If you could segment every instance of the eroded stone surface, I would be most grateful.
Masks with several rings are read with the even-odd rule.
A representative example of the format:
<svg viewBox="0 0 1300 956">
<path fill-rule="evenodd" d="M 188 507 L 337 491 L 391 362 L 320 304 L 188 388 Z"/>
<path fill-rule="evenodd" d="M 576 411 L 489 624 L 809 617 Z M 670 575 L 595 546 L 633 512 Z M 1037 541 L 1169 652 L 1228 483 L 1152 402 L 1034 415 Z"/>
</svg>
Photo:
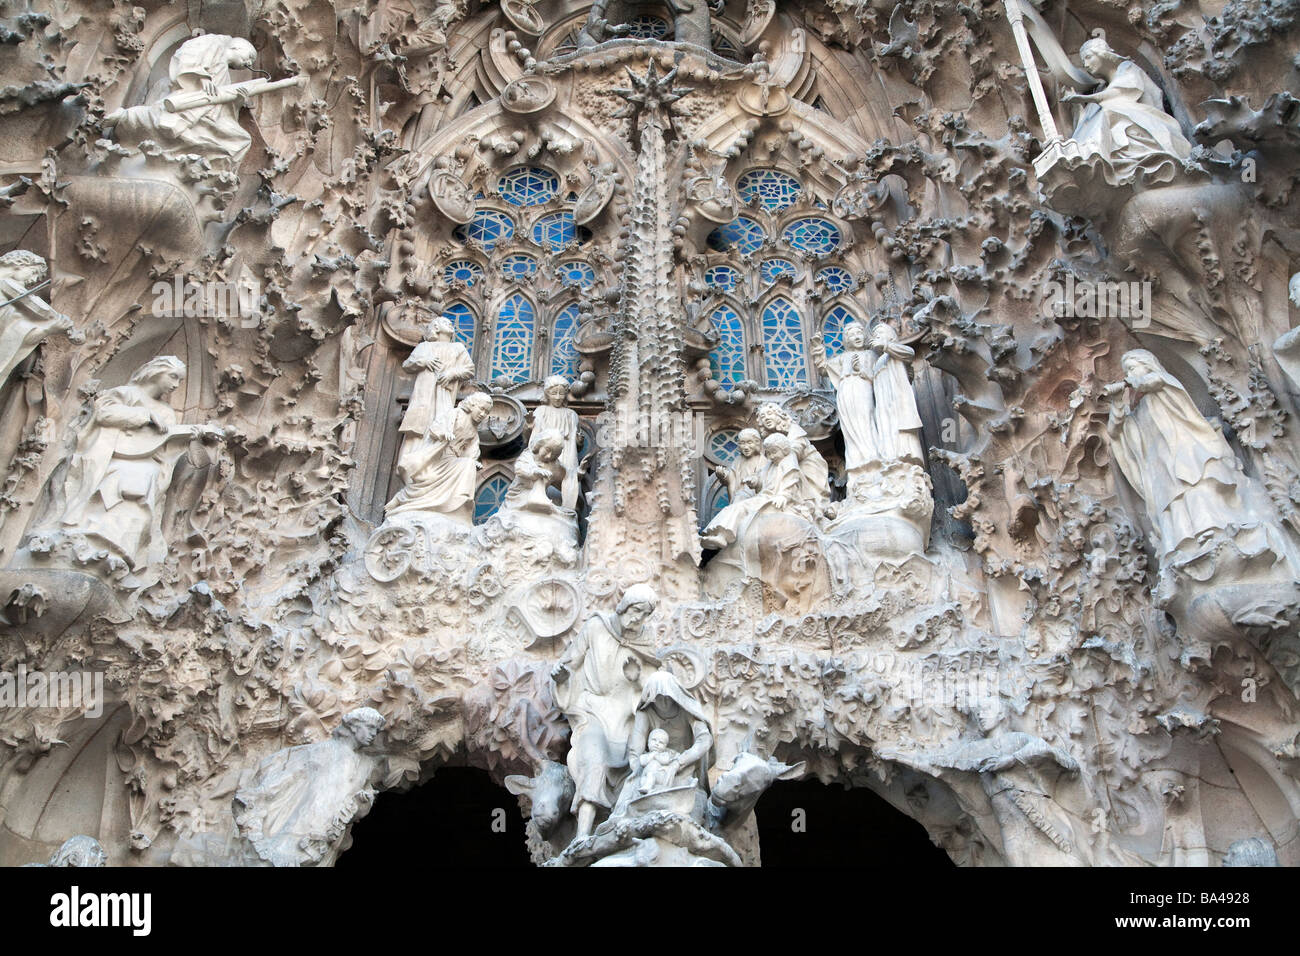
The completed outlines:
<svg viewBox="0 0 1300 956">
<path fill-rule="evenodd" d="M 963 865 L 1262 865 L 1298 863 L 1300 444 L 1294 439 L 1300 311 L 1294 5 L 1235 0 L 1208 19 L 1189 7 L 1087 2 L 675 4 L 670 18 L 636 6 L 387 0 L 87 8 L 75 2 L 0 18 L 0 558 L 0 674 L 102 674 L 102 701 L 0 683 L 0 864 L 71 858 L 88 863 L 329 865 L 379 793 L 418 784 L 448 760 L 480 767 L 522 800 L 533 860 L 548 865 L 752 865 L 762 859 L 751 814 L 764 789 L 798 775 L 873 788 Z"/>
</svg>

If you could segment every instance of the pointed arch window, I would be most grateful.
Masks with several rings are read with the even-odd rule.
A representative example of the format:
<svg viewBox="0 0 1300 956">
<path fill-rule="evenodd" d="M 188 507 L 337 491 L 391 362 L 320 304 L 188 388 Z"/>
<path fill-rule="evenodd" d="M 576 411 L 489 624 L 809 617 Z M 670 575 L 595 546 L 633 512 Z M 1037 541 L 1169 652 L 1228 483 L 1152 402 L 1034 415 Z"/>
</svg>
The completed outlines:
<svg viewBox="0 0 1300 956">
<path fill-rule="evenodd" d="M 475 316 L 469 307 L 463 303 L 455 303 L 445 308 L 445 313 L 451 320 L 455 330 L 456 339 L 464 345 L 471 355 L 473 354 L 476 326 Z"/>
<path fill-rule="evenodd" d="M 553 324 L 550 375 L 562 375 L 571 380 L 577 377 L 578 369 L 578 355 L 574 343 L 574 338 L 579 318 L 579 308 L 576 303 L 568 306 L 557 315 Z"/>
<path fill-rule="evenodd" d="M 717 346 L 710 354 L 710 361 L 716 380 L 726 384 L 735 384 L 745 379 L 745 351 L 742 319 L 730 305 L 721 305 L 711 313 L 710 318 L 720 340 Z"/>
<path fill-rule="evenodd" d="M 833 356 L 843 351 L 843 337 L 844 327 L 850 322 L 858 321 L 857 316 L 843 306 L 838 305 L 828 311 L 823 321 L 822 335 L 828 356 Z"/>
<path fill-rule="evenodd" d="M 503 501 L 509 486 L 509 482 L 503 474 L 497 474 L 490 477 L 481 484 L 477 490 L 474 503 L 473 522 L 476 526 L 481 524 L 498 511 Z"/>
<path fill-rule="evenodd" d="M 531 302 L 518 292 L 506 299 L 498 311 L 491 366 L 491 378 L 496 379 L 505 379 L 512 382 L 525 382 L 530 380 L 532 373 L 535 332 L 535 309 Z"/>
<path fill-rule="evenodd" d="M 767 388 L 790 389 L 806 383 L 807 379 L 801 318 L 793 303 L 782 297 L 772 299 L 762 312 L 761 320 Z"/>
</svg>

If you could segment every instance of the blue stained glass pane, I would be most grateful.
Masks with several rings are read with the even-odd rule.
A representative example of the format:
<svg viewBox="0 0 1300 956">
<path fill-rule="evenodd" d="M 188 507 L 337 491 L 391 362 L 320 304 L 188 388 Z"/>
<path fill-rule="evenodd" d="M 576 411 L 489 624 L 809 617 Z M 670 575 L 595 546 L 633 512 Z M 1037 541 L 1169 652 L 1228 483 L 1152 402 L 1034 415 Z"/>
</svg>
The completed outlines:
<svg viewBox="0 0 1300 956">
<path fill-rule="evenodd" d="M 778 212 L 789 207 L 797 200 L 802 189 L 800 181 L 792 175 L 773 169 L 758 169 L 747 171 L 737 181 L 737 192 L 746 204 L 757 200 L 762 208 L 769 212 Z"/>
<path fill-rule="evenodd" d="M 470 222 L 459 226 L 455 229 L 453 235 L 461 242 L 478 241 L 486 250 L 491 250 L 495 245 L 512 237 L 515 230 L 514 222 L 509 216 L 494 210 L 479 210 Z"/>
<path fill-rule="evenodd" d="M 787 276 L 793 279 L 797 277 L 798 271 L 794 264 L 785 259 L 768 259 L 761 264 L 760 273 L 764 282 L 770 284 L 783 276 Z"/>
<path fill-rule="evenodd" d="M 730 305 L 722 305 L 713 311 L 710 317 L 714 327 L 720 337 L 719 345 L 709 354 L 714 376 L 718 381 L 729 384 L 737 383 L 745 379 L 744 342 L 743 325 L 739 316 Z"/>
<path fill-rule="evenodd" d="M 532 277 L 537 271 L 538 266 L 537 261 L 534 257 L 523 254 L 512 254 L 501 261 L 500 267 L 505 279 L 522 279 Z"/>
<path fill-rule="evenodd" d="M 788 299 L 775 298 L 763 310 L 761 322 L 763 338 L 767 386 L 771 388 L 788 389 L 806 383 L 806 368 L 801 320 L 798 311 Z"/>
<path fill-rule="evenodd" d="M 753 220 L 742 216 L 727 224 L 714 229 L 705 240 L 709 248 L 719 251 L 735 250 L 743 255 L 751 255 L 761 247 L 765 238 L 765 234 L 761 226 Z"/>
<path fill-rule="evenodd" d="M 479 487 L 475 496 L 473 519 L 474 525 L 482 524 L 500 508 L 510 484 L 503 475 L 495 475 L 484 482 Z"/>
<path fill-rule="evenodd" d="M 730 465 L 736 458 L 738 451 L 738 446 L 737 442 L 738 430 L 729 428 L 719 430 L 711 435 L 708 440 L 708 449 L 717 460 L 726 465 Z"/>
<path fill-rule="evenodd" d="M 492 356 L 491 375 L 493 379 L 503 378 L 513 382 L 526 382 L 531 378 L 534 337 L 535 310 L 532 304 L 520 294 L 514 294 L 505 301 L 498 312 L 496 333 Z"/>
<path fill-rule="evenodd" d="M 656 16 L 641 15 L 631 19 L 626 25 L 626 36 L 637 39 L 662 39 L 667 35 L 669 28 L 668 22 Z"/>
<path fill-rule="evenodd" d="M 824 219 L 812 218 L 803 218 L 793 222 L 786 227 L 782 235 L 783 241 L 796 249 L 818 256 L 829 254 L 837 249 L 841 240 L 840 230 L 832 223 Z"/>
<path fill-rule="evenodd" d="M 507 171 L 499 178 L 497 186 L 499 193 L 504 200 L 516 206 L 531 206 L 546 203 L 557 195 L 560 184 L 559 177 L 554 173 L 544 168 L 528 166 L 518 166 Z"/>
<path fill-rule="evenodd" d="M 460 260 L 448 264 L 444 270 L 444 278 L 448 283 L 457 282 L 463 283 L 467 286 L 471 286 L 483 275 L 483 269 L 479 264 L 469 260 Z"/>
<path fill-rule="evenodd" d="M 476 329 L 475 317 L 469 307 L 462 303 L 455 303 L 445 309 L 445 313 L 451 320 L 454 326 L 457 340 L 464 344 L 472 356 Z"/>
<path fill-rule="evenodd" d="M 715 491 L 711 496 L 700 516 L 700 527 L 702 531 L 730 502 L 729 492 L 725 484 L 719 483 Z"/>
<path fill-rule="evenodd" d="M 596 278 L 594 270 L 587 263 L 577 262 L 565 262 L 558 267 L 558 273 L 562 284 L 567 286 L 574 285 L 587 288 L 594 284 Z"/>
<path fill-rule="evenodd" d="M 553 327 L 550 375 L 562 375 L 571 380 L 578 375 L 578 354 L 574 345 L 574 337 L 579 317 L 579 307 L 575 304 L 567 307 L 556 316 Z"/>
<path fill-rule="evenodd" d="M 840 267 L 828 267 L 817 271 L 816 280 L 823 284 L 826 290 L 833 295 L 851 291 L 857 286 L 856 281 L 848 270 Z"/>
<path fill-rule="evenodd" d="M 856 321 L 858 317 L 842 306 L 836 306 L 827 313 L 824 320 L 822 334 L 828 356 L 839 354 L 843 349 L 843 331 L 846 324 L 851 321 Z"/>
<path fill-rule="evenodd" d="M 591 236 L 590 230 L 580 226 L 576 226 L 571 212 L 566 211 L 542 216 L 533 226 L 532 235 L 533 241 L 553 252 L 561 249 L 573 243 L 584 243 L 590 240 Z"/>
<path fill-rule="evenodd" d="M 706 270 L 704 278 L 706 284 L 710 287 L 729 292 L 735 289 L 738 277 L 736 270 L 729 266 L 715 266 Z"/>
</svg>

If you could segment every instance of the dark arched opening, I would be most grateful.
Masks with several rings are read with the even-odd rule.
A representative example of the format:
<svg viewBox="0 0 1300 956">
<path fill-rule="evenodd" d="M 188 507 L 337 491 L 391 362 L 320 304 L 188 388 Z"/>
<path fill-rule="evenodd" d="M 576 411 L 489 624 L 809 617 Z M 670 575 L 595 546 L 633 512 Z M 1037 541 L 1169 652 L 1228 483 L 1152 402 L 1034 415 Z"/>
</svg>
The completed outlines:
<svg viewBox="0 0 1300 956">
<path fill-rule="evenodd" d="M 437 770 L 430 780 L 405 792 L 392 791 L 379 794 L 370 813 L 353 827 L 351 848 L 339 857 L 336 867 L 387 872 L 394 866 L 409 866 L 413 859 L 432 866 L 531 867 L 525 839 L 524 822 L 515 797 L 493 782 L 485 771 L 464 767 L 444 767 Z"/>
<path fill-rule="evenodd" d="M 869 789 L 822 785 L 814 780 L 775 783 L 760 799 L 755 809 L 762 867 L 832 866 L 953 867 L 949 855 L 931 842 L 925 828 Z"/>
</svg>

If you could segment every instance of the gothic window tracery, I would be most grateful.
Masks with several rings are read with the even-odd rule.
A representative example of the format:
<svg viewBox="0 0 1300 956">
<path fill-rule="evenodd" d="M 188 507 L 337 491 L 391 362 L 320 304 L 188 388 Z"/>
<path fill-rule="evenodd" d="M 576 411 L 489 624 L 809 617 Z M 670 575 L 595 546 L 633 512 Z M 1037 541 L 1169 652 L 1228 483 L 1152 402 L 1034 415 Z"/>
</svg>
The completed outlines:
<svg viewBox="0 0 1300 956">
<path fill-rule="evenodd" d="M 498 192 L 505 201 L 513 205 L 524 207 L 544 204 L 554 198 L 558 193 L 560 184 L 559 177 L 552 171 L 541 167 L 531 166 L 517 166 L 505 172 L 498 180 Z"/>
<path fill-rule="evenodd" d="M 510 484 L 509 479 L 504 473 L 498 472 L 483 480 L 479 485 L 475 495 L 473 514 L 473 524 L 478 525 L 483 524 L 500 508 Z"/>
<path fill-rule="evenodd" d="M 765 386 L 775 389 L 791 389 L 807 383 L 807 374 L 801 316 L 792 302 L 784 297 L 776 297 L 769 301 L 762 311 L 761 324 L 765 372 Z"/>
<path fill-rule="evenodd" d="M 719 338 L 718 344 L 710 354 L 710 360 L 716 378 L 723 383 L 732 384 L 738 383 L 746 378 L 745 343 L 743 323 L 736 309 L 727 303 L 713 310 L 710 317 L 714 328 Z"/>
<path fill-rule="evenodd" d="M 464 344 L 472 357 L 474 352 L 477 322 L 474 313 L 466 304 L 458 302 L 450 305 L 444 311 L 451 319 L 453 323 L 457 340 Z"/>
<path fill-rule="evenodd" d="M 828 356 L 833 356 L 843 351 L 843 331 L 846 324 L 851 321 L 858 321 L 858 317 L 845 306 L 837 304 L 828 311 L 824 317 L 821 332 Z"/>
<path fill-rule="evenodd" d="M 514 293 L 505 300 L 497 311 L 495 335 L 493 346 L 490 376 L 493 380 L 502 379 L 512 382 L 526 382 L 532 378 L 536 312 L 532 303 L 520 293 Z"/>
<path fill-rule="evenodd" d="M 579 316 L 579 306 L 574 302 L 562 309 L 556 316 L 552 324 L 551 343 L 551 357 L 548 374 L 561 375 L 572 381 L 578 374 L 578 355 L 574 343 L 574 335 L 577 328 Z"/>
</svg>

